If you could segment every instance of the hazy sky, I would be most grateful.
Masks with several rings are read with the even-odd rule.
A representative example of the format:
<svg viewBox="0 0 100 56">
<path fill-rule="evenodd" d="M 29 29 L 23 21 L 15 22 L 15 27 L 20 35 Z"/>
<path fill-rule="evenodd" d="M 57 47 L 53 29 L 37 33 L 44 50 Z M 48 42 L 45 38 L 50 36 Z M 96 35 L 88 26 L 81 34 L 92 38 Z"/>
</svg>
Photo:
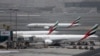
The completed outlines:
<svg viewBox="0 0 100 56">
<path fill-rule="evenodd" d="M 54 21 L 58 20 L 62 22 L 70 22 L 79 16 L 82 16 L 82 20 L 81 21 L 83 22 L 80 22 L 84 24 L 82 25 L 85 25 L 90 24 L 87 26 L 92 25 L 96 23 L 100 23 L 99 20 L 100 22 L 99 18 L 100 20 L 100 14 L 97 14 L 97 10 L 99 13 L 100 9 L 100 0 L 0 0 L 0 10 L 3 8 L 12 8 L 12 7 L 20 9 L 20 10 L 17 14 L 21 15 L 21 13 L 19 12 L 24 11 L 31 11 L 29 12 L 33 11 L 32 13 L 34 13 L 36 15 L 35 13 L 39 14 L 41 16 L 32 16 L 29 18 L 28 19 L 28 14 L 27 14 L 28 12 L 22 13 L 22 14 L 27 16 L 22 16 L 20 17 L 19 15 L 18 20 L 18 24 L 20 28 L 21 26 L 23 30 L 23 28 L 27 23 L 38 22 L 56 22 Z M 2 13 L 0 12 L 0 22 L 7 23 L 9 23 L 10 16 L 9 12 L 8 15 L 5 11 L 5 13 Z M 15 22 L 15 17 L 11 17 L 13 18 L 13 22 Z M 13 11 L 12 15 L 15 16 L 15 14 Z M 21 9 L 19 8 L 20 6 L 21 8 Z M 67 6 L 66 4 L 67 2 Z M 65 15 L 64 13 L 65 11 Z"/>
<path fill-rule="evenodd" d="M 23 6 L 22 7 L 24 6 L 35 7 L 33 6 L 37 7 L 50 6 L 55 6 L 56 4 L 56 6 L 63 3 L 64 2 L 76 2 L 89 1 L 100 1 L 100 0 L 0 0 L 0 3 L 3 3 L 14 4 L 10 6 L 17 6 L 15 7 L 19 6 Z"/>
</svg>

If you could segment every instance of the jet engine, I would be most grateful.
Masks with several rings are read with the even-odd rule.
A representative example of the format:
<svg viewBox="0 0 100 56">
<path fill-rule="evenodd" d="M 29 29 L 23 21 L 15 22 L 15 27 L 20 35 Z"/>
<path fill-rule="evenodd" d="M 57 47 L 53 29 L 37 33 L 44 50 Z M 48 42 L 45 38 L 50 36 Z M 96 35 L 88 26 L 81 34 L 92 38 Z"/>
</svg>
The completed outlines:
<svg viewBox="0 0 100 56">
<path fill-rule="evenodd" d="M 44 26 L 44 29 L 49 29 L 51 27 L 47 26 Z"/>
<path fill-rule="evenodd" d="M 53 43 L 53 41 L 49 39 L 47 39 L 44 41 L 46 45 L 47 43 L 49 45 Z"/>
</svg>

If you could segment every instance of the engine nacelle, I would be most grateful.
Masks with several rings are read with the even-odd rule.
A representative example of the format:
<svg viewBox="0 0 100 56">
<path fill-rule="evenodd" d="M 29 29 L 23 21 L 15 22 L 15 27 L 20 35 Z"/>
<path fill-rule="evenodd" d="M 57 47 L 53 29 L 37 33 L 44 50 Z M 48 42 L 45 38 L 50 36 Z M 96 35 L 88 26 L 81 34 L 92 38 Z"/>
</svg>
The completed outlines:
<svg viewBox="0 0 100 56">
<path fill-rule="evenodd" d="M 47 26 L 44 26 L 44 29 L 49 29 L 51 27 Z"/>
<path fill-rule="evenodd" d="M 47 39 L 44 41 L 46 45 L 47 43 L 49 45 L 53 43 L 53 41 L 49 39 Z"/>
</svg>

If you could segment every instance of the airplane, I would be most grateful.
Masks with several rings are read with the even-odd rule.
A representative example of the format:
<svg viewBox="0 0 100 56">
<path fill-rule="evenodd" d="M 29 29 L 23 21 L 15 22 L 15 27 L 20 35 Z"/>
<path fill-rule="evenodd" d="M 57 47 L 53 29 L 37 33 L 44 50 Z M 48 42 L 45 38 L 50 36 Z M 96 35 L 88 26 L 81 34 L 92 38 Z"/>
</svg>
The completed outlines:
<svg viewBox="0 0 100 56">
<path fill-rule="evenodd" d="M 56 28 L 60 25 L 58 20 L 57 22 L 56 20 L 56 23 L 54 25 L 49 27 L 49 33 L 47 34 L 51 34 L 55 29 L 58 29 Z M 70 28 L 74 26 L 74 25 L 77 26 L 75 24 L 79 23 L 79 21 L 81 17 L 79 17 L 68 26 L 66 27 L 69 28 Z M 48 27 L 47 26 L 47 28 L 48 28 Z"/>
<path fill-rule="evenodd" d="M 20 36 L 21 35 L 48 35 L 48 32 L 50 31 L 13 31 L 13 34 L 16 34 Z M 59 31 L 54 31 L 50 34 L 54 34 L 59 33 Z"/>
<path fill-rule="evenodd" d="M 53 34 L 58 32 L 58 31 L 54 31 L 59 26 L 59 21 L 56 21 L 56 23 L 54 25 L 50 26 L 49 31 L 14 31 L 13 33 L 16 34 L 17 33 L 17 35 L 21 35 L 24 34 L 25 35 L 26 34 L 27 35 L 27 34 L 33 34 L 36 35 L 36 34 L 48 34 L 48 35 L 51 34 L 53 32 Z M 79 23 L 80 17 L 75 20 L 75 21 L 72 22 L 72 24 L 67 27 L 72 27 L 74 24 Z M 54 31 L 54 32 L 53 31 Z"/>
<path fill-rule="evenodd" d="M 53 25 L 54 27 L 58 25 L 58 27 L 66 27 L 67 28 L 75 26 L 79 26 L 80 25 L 79 22 L 81 18 L 82 17 L 79 17 L 71 23 L 59 23 L 59 21 L 56 21 L 55 25 L 54 23 L 31 23 L 27 25 L 27 27 L 32 28 L 43 27 L 45 29 L 50 29 Z"/>
<path fill-rule="evenodd" d="M 96 32 L 98 27 L 98 24 L 95 24 L 90 30 L 83 35 L 77 35 L 73 34 L 75 35 L 71 34 L 67 35 L 66 34 L 58 35 L 29 35 L 27 34 L 21 36 L 25 38 L 26 38 L 34 36 L 35 38 L 40 39 L 38 38 L 43 39 L 43 42 L 47 44 L 54 44 L 55 41 L 59 41 L 58 42 L 63 40 L 67 40 L 69 42 L 79 42 L 88 40 L 89 39 L 90 39 L 94 38 L 92 39 L 96 38 L 96 40 L 98 36 L 93 34 L 97 33 Z"/>
</svg>

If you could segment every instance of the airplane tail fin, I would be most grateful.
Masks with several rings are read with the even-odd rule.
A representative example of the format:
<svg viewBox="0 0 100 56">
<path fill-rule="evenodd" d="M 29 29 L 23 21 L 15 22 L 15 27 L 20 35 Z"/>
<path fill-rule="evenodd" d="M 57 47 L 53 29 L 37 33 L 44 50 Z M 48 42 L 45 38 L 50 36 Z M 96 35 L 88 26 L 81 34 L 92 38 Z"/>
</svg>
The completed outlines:
<svg viewBox="0 0 100 56">
<path fill-rule="evenodd" d="M 80 15 L 74 22 L 73 20 L 73 24 L 79 23 L 79 22 L 81 18 Z"/>
<path fill-rule="evenodd" d="M 99 25 L 97 24 L 96 24 L 87 32 L 86 32 L 84 37 L 80 39 L 80 41 L 85 39 L 89 36 L 95 34 Z"/>
<path fill-rule="evenodd" d="M 74 20 L 68 28 L 72 27 L 73 25 L 79 23 L 81 18 L 80 16 L 75 20 Z"/>
<path fill-rule="evenodd" d="M 59 21 L 55 21 L 57 22 L 52 26 L 50 27 L 48 35 L 49 34 L 51 34 L 57 27 L 59 23 Z"/>
<path fill-rule="evenodd" d="M 53 27 L 50 27 L 48 35 L 52 33 L 57 27 L 57 26 Z"/>
<path fill-rule="evenodd" d="M 58 19 L 55 24 L 52 26 L 54 27 L 58 25 L 59 23 Z"/>
</svg>

